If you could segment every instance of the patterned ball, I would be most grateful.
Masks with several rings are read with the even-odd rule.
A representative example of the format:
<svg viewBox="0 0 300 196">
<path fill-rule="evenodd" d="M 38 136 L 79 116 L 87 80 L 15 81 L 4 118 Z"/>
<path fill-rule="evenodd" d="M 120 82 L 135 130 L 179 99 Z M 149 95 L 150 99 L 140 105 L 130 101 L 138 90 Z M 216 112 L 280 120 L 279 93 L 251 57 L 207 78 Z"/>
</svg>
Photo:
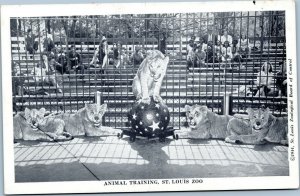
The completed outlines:
<svg viewBox="0 0 300 196">
<path fill-rule="evenodd" d="M 170 120 L 170 116 L 168 108 L 165 104 L 161 103 L 154 102 L 153 98 L 151 96 L 151 100 L 150 104 L 139 103 L 135 103 L 130 111 L 128 115 L 128 120 L 131 126 L 132 130 L 133 131 L 138 135 L 140 135 L 146 137 L 155 137 L 157 136 L 164 131 L 165 131 L 168 125 Z"/>
</svg>

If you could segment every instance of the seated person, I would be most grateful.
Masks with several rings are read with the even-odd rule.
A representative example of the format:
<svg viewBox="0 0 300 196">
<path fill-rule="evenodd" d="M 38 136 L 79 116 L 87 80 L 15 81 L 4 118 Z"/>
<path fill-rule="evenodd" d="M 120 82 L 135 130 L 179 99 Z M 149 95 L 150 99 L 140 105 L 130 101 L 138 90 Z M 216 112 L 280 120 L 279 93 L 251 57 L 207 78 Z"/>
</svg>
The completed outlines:
<svg viewBox="0 0 300 196">
<path fill-rule="evenodd" d="M 194 62 L 195 52 L 197 46 L 194 42 L 193 40 L 190 40 L 188 45 L 187 48 L 187 61 L 188 67 L 193 66 Z"/>
<path fill-rule="evenodd" d="M 195 49 L 196 45 L 195 41 L 196 37 L 193 35 L 189 41 L 187 47 L 187 53 L 191 52 L 190 51 Z"/>
<path fill-rule="evenodd" d="M 256 85 L 257 87 L 257 92 L 255 96 L 257 97 L 262 96 L 267 96 L 271 91 L 271 84 L 274 78 L 274 76 L 272 72 L 272 67 L 271 63 L 267 62 L 266 62 L 262 65 L 262 69 L 257 75 Z"/>
<path fill-rule="evenodd" d="M 95 52 L 93 56 L 93 58 L 91 62 L 90 61 L 90 65 L 92 65 L 96 67 L 100 67 L 101 66 L 102 70 L 109 62 L 108 56 L 109 54 L 108 44 L 106 38 L 103 36 L 102 40 Z"/>
<path fill-rule="evenodd" d="M 51 52 L 49 56 L 49 67 L 50 71 L 54 72 L 56 71 L 61 74 L 63 75 L 64 73 L 68 72 L 67 65 L 67 60 L 62 60 L 62 55 L 60 55 L 60 61 L 66 62 L 63 64 L 62 64 L 57 61 L 58 57 L 56 56 L 54 52 Z"/>
<path fill-rule="evenodd" d="M 220 39 L 220 40 L 223 46 L 224 45 L 225 45 L 226 40 L 227 41 L 229 46 L 231 46 L 233 41 L 233 39 L 231 35 L 229 35 L 227 30 L 224 30 L 223 34 Z"/>
<path fill-rule="evenodd" d="M 117 67 L 118 69 L 121 64 L 122 58 L 123 57 L 122 54 L 122 46 L 120 42 L 119 41 L 116 45 L 116 46 L 113 50 L 113 58 L 116 69 Z"/>
<path fill-rule="evenodd" d="M 195 51 L 194 58 L 194 66 L 199 67 L 201 67 L 205 65 L 205 60 L 207 55 L 206 54 L 201 48 L 201 46 L 198 46 Z"/>
<path fill-rule="evenodd" d="M 79 71 L 80 74 L 84 74 L 84 66 L 81 65 L 81 55 L 77 52 L 76 51 L 75 47 L 73 44 L 71 47 L 71 51 L 69 53 L 68 57 L 70 64 L 71 69 L 75 69 L 76 75 Z M 80 76 L 80 78 L 83 78 L 83 76 Z"/>
<path fill-rule="evenodd" d="M 130 65 L 130 57 L 129 53 L 125 47 L 123 47 L 121 51 L 121 63 L 123 64 L 124 68 L 124 70 L 129 63 Z"/>
<path fill-rule="evenodd" d="M 45 32 L 45 33 L 44 37 L 42 41 L 43 45 L 43 50 L 41 51 L 45 52 L 50 53 L 55 47 L 53 40 L 52 35 Z"/>
<path fill-rule="evenodd" d="M 204 49 L 204 52 L 206 52 L 206 57 L 205 62 L 209 63 L 213 63 L 215 62 L 214 51 L 214 46 L 212 41 L 208 41 L 208 42 Z"/>
<path fill-rule="evenodd" d="M 57 62 L 61 65 L 61 69 L 57 70 L 62 74 L 67 73 L 67 74 L 71 73 L 69 71 L 70 69 L 68 65 L 68 61 L 67 57 L 65 53 L 61 48 L 59 45 L 57 48 L 57 53 L 55 58 Z"/>
<path fill-rule="evenodd" d="M 284 96 L 287 97 L 287 82 L 286 65 L 286 61 L 285 61 L 279 66 L 281 66 L 280 71 L 276 73 L 275 77 L 275 81 L 276 87 L 278 90 L 278 97 Z"/>
<path fill-rule="evenodd" d="M 26 77 L 23 76 L 27 76 L 25 74 L 21 72 L 20 65 L 18 63 L 14 62 L 12 62 L 12 94 L 15 95 L 23 95 L 26 91 L 26 87 L 23 86 L 25 81 Z"/>
<path fill-rule="evenodd" d="M 37 82 L 42 84 L 45 83 L 55 86 L 56 86 L 58 92 L 61 93 L 62 93 L 62 91 L 56 79 L 56 77 L 50 70 L 49 72 L 47 56 L 44 53 L 41 58 L 41 63 L 37 64 L 32 70 L 30 74 L 32 75 L 34 80 Z M 48 94 L 47 92 L 46 94 Z"/>
<path fill-rule="evenodd" d="M 27 32 L 27 37 L 25 38 L 26 48 L 26 49 L 29 53 L 30 54 L 34 54 L 38 49 L 38 41 L 36 40 L 37 36 L 34 34 L 33 34 L 31 29 L 28 29 Z"/>
<path fill-rule="evenodd" d="M 242 34 L 239 40 L 238 39 L 237 47 L 240 54 L 241 54 L 243 58 L 248 58 L 250 54 L 251 49 L 250 51 L 250 49 L 249 40 L 243 32 Z"/>
<path fill-rule="evenodd" d="M 143 50 L 139 47 L 135 47 L 135 51 L 132 56 L 131 58 L 132 58 L 131 62 L 132 61 L 134 67 L 138 68 L 140 64 L 141 64 L 144 59 Z"/>
<path fill-rule="evenodd" d="M 224 45 L 221 50 L 222 58 L 222 62 L 228 63 L 230 66 L 231 69 L 231 63 L 233 56 L 232 52 L 232 48 L 230 46 L 228 41 L 226 41 L 225 40 Z"/>
<path fill-rule="evenodd" d="M 222 56 L 221 51 L 222 53 L 221 48 L 222 50 L 221 41 L 218 40 L 216 43 L 215 48 L 215 62 L 221 62 L 222 60 Z"/>
</svg>

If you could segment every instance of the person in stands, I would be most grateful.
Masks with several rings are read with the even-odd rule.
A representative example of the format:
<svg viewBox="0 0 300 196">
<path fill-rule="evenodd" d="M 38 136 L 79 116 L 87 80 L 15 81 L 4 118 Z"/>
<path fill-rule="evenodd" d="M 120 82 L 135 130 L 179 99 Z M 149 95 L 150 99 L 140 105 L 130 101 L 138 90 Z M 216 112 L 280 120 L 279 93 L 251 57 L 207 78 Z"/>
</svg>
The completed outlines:
<svg viewBox="0 0 300 196">
<path fill-rule="evenodd" d="M 278 97 L 285 96 L 283 97 L 287 97 L 287 80 L 286 65 L 286 61 L 280 63 L 280 69 L 276 74 L 274 78 L 275 78 L 275 81 L 276 87 L 278 91 Z"/>
<path fill-rule="evenodd" d="M 195 36 L 192 36 L 191 40 L 189 40 L 189 42 L 187 46 L 187 62 L 188 68 L 193 67 L 195 63 L 195 52 L 197 45 L 195 42 Z"/>
<path fill-rule="evenodd" d="M 58 71 L 56 72 L 62 75 L 65 73 L 68 73 L 67 60 L 67 58 L 63 55 L 58 53 L 57 50 L 53 50 L 49 55 L 49 69 L 53 72 Z"/>
<path fill-rule="evenodd" d="M 77 51 L 76 53 L 75 45 L 72 45 L 71 48 L 71 50 L 68 55 L 68 61 L 69 59 L 71 69 L 74 69 L 76 73 L 77 75 L 79 71 L 80 74 L 84 74 L 84 67 L 81 63 L 81 56 Z M 84 76 L 82 75 L 80 76 L 79 77 L 79 78 L 83 78 Z"/>
<path fill-rule="evenodd" d="M 119 68 L 119 66 L 120 66 L 123 59 L 122 52 L 122 46 L 121 42 L 117 42 L 116 46 L 113 50 L 113 56 L 115 68 Z M 118 70 L 115 72 L 120 73 Z"/>
<path fill-rule="evenodd" d="M 233 57 L 232 50 L 232 49 L 229 44 L 229 41 L 225 41 L 221 51 L 222 57 L 222 62 L 226 64 L 226 65 L 229 64 L 229 67 L 232 68 L 231 62 Z"/>
<path fill-rule="evenodd" d="M 135 47 L 135 51 L 132 56 L 132 60 L 131 60 L 133 64 L 134 67 L 137 68 L 138 68 L 140 64 L 141 64 L 144 59 L 143 51 L 142 50 L 140 47 Z"/>
<path fill-rule="evenodd" d="M 108 44 L 106 38 L 103 36 L 102 40 L 95 52 L 93 56 L 92 61 L 90 63 L 91 66 L 99 67 L 101 66 L 102 70 L 107 64 L 108 66 L 108 55 L 109 51 L 108 48 Z"/>
<path fill-rule="evenodd" d="M 261 70 L 257 75 L 257 80 L 255 81 L 256 83 L 257 88 L 257 92 L 255 96 L 258 97 L 263 96 L 267 96 L 271 91 L 272 90 L 271 85 L 274 79 L 274 75 L 272 71 L 273 69 L 273 67 L 271 63 L 269 62 L 265 62 L 262 66 Z"/>
<path fill-rule="evenodd" d="M 238 40 L 237 47 L 240 54 L 241 54 L 243 58 L 248 58 L 250 54 L 251 49 L 250 51 L 249 39 L 246 37 L 245 33 L 242 33 L 240 39 Z"/>
<path fill-rule="evenodd" d="M 62 46 L 58 46 L 57 49 L 56 57 L 55 58 L 56 60 L 61 66 L 58 71 L 62 74 L 66 73 L 68 74 L 70 73 L 70 69 L 68 65 L 68 59 L 65 52 L 61 47 Z"/>
<path fill-rule="evenodd" d="M 225 45 L 226 40 L 227 41 L 229 46 L 231 47 L 233 42 L 233 39 L 231 35 L 229 35 L 227 30 L 224 30 L 223 34 L 220 39 L 220 40 L 223 46 L 224 45 Z"/>
<path fill-rule="evenodd" d="M 52 35 L 45 32 L 45 35 L 42 41 L 43 41 L 42 47 L 43 45 L 43 50 L 41 51 L 46 52 L 49 54 L 55 47 L 53 40 Z"/>
<path fill-rule="evenodd" d="M 34 54 L 38 49 L 38 41 L 36 41 L 36 37 L 38 37 L 34 34 L 33 33 L 31 29 L 28 29 L 27 32 L 27 34 L 25 39 L 26 49 L 29 53 L 30 54 Z"/>
<path fill-rule="evenodd" d="M 62 93 L 62 90 L 57 80 L 56 75 L 52 72 L 50 67 L 49 66 L 48 58 L 46 54 L 42 54 L 41 57 L 41 62 L 36 65 L 32 70 L 30 74 L 37 83 L 42 83 L 40 84 L 46 83 L 55 86 L 57 89 L 58 93 Z M 44 94 L 47 95 L 49 94 L 46 91 L 46 89 L 43 90 L 45 91 Z"/>
</svg>

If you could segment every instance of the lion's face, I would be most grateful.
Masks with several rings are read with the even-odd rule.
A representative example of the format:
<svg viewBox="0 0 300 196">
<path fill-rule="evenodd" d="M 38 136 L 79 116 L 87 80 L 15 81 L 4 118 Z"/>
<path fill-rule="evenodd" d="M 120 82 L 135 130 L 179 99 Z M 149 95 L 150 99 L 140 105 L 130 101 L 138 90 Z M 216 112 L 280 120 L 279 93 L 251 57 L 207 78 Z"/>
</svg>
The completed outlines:
<svg viewBox="0 0 300 196">
<path fill-rule="evenodd" d="M 189 127 L 193 129 L 197 127 L 199 125 L 203 123 L 207 120 L 207 116 L 208 108 L 206 106 L 202 106 L 196 105 L 192 106 L 186 105 L 185 108 L 187 120 Z"/>
<path fill-rule="evenodd" d="M 40 110 L 34 109 L 31 110 L 27 108 L 25 110 L 25 116 L 24 116 L 26 120 L 26 122 L 30 125 L 32 129 L 36 131 L 37 130 L 38 130 L 39 125 L 41 125 L 44 120 L 45 113 L 45 111 L 46 113 L 45 108 L 41 108 Z"/>
<path fill-rule="evenodd" d="M 86 104 L 85 107 L 87 114 L 88 120 L 95 126 L 93 127 L 99 128 L 102 124 L 102 118 L 105 113 L 107 108 L 107 104 L 100 105 L 96 104 Z"/>
<path fill-rule="evenodd" d="M 147 53 L 147 63 L 149 66 L 150 71 L 151 75 L 152 78 L 153 76 L 154 81 L 158 81 L 164 74 L 167 68 L 167 66 L 169 62 L 169 57 L 165 57 L 160 51 L 152 51 Z"/>
<path fill-rule="evenodd" d="M 256 109 L 248 108 L 247 110 L 252 128 L 254 131 L 258 132 L 266 126 L 268 122 L 269 118 L 269 108 L 263 109 L 262 108 Z"/>
</svg>

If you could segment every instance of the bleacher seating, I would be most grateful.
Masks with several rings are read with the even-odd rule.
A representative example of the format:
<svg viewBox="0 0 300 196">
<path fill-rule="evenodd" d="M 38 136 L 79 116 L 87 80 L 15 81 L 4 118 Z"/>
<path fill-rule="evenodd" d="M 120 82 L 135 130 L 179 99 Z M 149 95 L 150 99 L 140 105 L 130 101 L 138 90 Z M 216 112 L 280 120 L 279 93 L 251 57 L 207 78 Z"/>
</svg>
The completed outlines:
<svg viewBox="0 0 300 196">
<path fill-rule="evenodd" d="M 247 86 L 252 87 L 263 62 L 269 60 L 274 67 L 274 73 L 279 70 L 279 63 L 285 59 L 285 45 L 282 43 L 270 43 L 269 47 L 263 49 L 263 51 L 253 51 L 250 57 L 247 61 L 242 63 L 243 67 L 237 63 L 233 63 L 233 69 L 223 68 L 221 63 L 211 64 L 201 67 L 193 67 L 188 70 L 186 63 L 186 51 L 187 39 L 181 43 L 177 40 L 173 42 L 171 39 L 167 46 L 167 53 L 172 55 L 161 90 L 161 95 L 170 108 L 172 126 L 177 127 L 181 126 L 186 122 L 184 108 L 185 104 L 205 104 L 214 111 L 218 113 L 223 113 L 224 103 L 224 95 L 232 94 L 231 99 L 231 113 L 244 113 L 246 108 L 252 106 L 271 103 L 274 114 L 279 115 L 285 115 L 283 107 L 286 104 L 282 98 L 243 96 L 236 93 L 239 86 Z M 80 79 L 74 72 L 61 76 L 57 76 L 63 83 L 62 89 L 63 93 L 58 93 L 56 87 L 47 85 L 41 86 L 37 86 L 32 78 L 25 79 L 24 86 L 33 91 L 43 87 L 50 95 L 15 95 L 14 100 L 17 106 L 21 109 L 25 107 L 34 108 L 44 107 L 51 111 L 60 110 L 73 112 L 84 106 L 85 103 L 90 103 L 94 101 L 94 93 L 98 91 L 102 92 L 102 102 L 108 103 L 108 111 L 105 116 L 105 121 L 106 125 L 118 127 L 122 127 L 126 126 L 127 118 L 127 113 L 134 101 L 134 97 L 131 90 L 132 80 L 136 73 L 137 69 L 132 66 L 127 66 L 125 70 L 122 65 L 119 73 L 115 73 L 116 69 L 109 65 L 106 69 L 106 74 L 101 74 L 100 68 L 93 68 L 88 65 L 99 42 L 89 39 L 72 40 L 76 45 L 76 50 L 82 54 L 83 63 L 87 68 L 85 71 L 84 78 Z M 29 55 L 25 50 L 24 38 L 12 38 L 12 60 L 16 62 L 20 65 L 22 73 L 28 74 L 40 60 L 39 51 L 34 55 Z M 134 49 L 136 45 L 142 46 L 148 49 L 157 47 L 154 39 L 145 44 L 141 44 L 141 40 L 130 41 L 126 40 L 132 45 L 125 46 Z M 276 90 L 275 85 L 272 85 L 275 92 Z M 85 45 L 81 45 L 82 41 Z"/>
</svg>

